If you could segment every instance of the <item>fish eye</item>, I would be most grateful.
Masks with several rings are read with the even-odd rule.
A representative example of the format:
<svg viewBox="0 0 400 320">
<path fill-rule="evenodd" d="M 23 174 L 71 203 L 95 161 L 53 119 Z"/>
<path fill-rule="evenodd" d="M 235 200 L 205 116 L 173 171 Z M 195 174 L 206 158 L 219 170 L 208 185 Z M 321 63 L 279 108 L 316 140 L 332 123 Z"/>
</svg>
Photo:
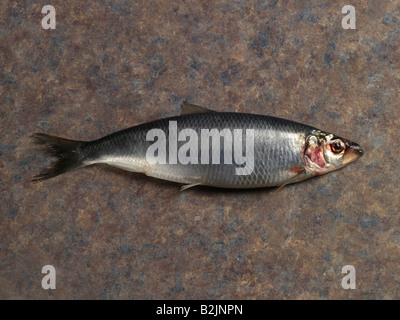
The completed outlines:
<svg viewBox="0 0 400 320">
<path fill-rule="evenodd" d="M 329 144 L 332 152 L 337 154 L 340 153 L 344 150 L 345 146 L 342 140 L 338 139 L 331 141 Z"/>
</svg>

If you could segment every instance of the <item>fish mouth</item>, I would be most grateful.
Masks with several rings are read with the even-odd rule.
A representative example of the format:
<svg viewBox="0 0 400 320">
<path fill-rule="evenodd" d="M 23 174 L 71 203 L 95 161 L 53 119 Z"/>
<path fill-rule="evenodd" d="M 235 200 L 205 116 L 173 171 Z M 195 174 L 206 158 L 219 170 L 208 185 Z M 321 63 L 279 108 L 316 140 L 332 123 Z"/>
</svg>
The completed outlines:
<svg viewBox="0 0 400 320">
<path fill-rule="evenodd" d="M 347 141 L 345 142 L 346 148 L 346 150 L 343 156 L 343 164 L 346 165 L 360 158 L 364 154 L 364 150 L 357 144 L 353 142 Z"/>
</svg>

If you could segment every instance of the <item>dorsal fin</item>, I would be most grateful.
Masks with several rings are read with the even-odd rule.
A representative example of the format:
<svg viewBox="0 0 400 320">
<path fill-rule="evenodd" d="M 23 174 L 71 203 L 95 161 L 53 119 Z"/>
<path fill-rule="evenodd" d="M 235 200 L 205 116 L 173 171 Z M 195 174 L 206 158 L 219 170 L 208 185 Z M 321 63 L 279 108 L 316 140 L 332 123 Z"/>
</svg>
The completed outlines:
<svg viewBox="0 0 400 320">
<path fill-rule="evenodd" d="M 181 106 L 181 115 L 195 114 L 206 113 L 212 113 L 217 112 L 204 107 L 203 107 L 184 101 L 182 101 Z"/>
</svg>

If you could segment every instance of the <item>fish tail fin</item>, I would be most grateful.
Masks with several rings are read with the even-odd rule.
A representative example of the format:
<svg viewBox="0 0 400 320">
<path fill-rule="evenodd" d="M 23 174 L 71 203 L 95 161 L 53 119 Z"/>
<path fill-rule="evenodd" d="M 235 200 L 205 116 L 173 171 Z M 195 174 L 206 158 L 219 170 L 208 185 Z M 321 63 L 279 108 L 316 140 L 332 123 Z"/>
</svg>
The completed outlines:
<svg viewBox="0 0 400 320">
<path fill-rule="evenodd" d="M 31 181 L 34 182 L 40 182 L 70 171 L 86 166 L 87 165 L 83 162 L 84 158 L 82 153 L 83 141 L 76 141 L 40 133 L 35 133 L 32 137 L 35 143 L 44 147 L 44 151 L 57 159 L 48 167 L 44 169 L 38 174 L 33 177 Z"/>
</svg>

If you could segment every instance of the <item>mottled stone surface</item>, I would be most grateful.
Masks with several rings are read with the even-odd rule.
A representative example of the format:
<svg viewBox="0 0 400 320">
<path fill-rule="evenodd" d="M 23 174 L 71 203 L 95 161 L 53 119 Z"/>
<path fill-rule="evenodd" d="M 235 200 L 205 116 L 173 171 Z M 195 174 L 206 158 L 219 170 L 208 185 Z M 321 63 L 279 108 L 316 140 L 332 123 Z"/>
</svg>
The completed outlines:
<svg viewBox="0 0 400 320">
<path fill-rule="evenodd" d="M 343 30 L 341 8 L 349 2 L 332 1 L 232 0 L 210 1 L 19 1 L 0 2 L 0 182 L 0 298 L 13 299 L 187 299 L 400 299 L 399 126 L 400 1 L 351 1 L 356 8 L 357 30 Z M 118 130 L 162 117 L 176 115 L 183 99 L 221 111 L 237 111 L 273 115 L 303 122 L 348 138 L 362 145 L 366 152 L 364 157 L 350 166 L 325 176 L 289 186 L 277 192 L 268 189 L 241 191 L 195 188 L 180 193 L 178 185 L 103 166 L 81 169 L 39 184 L 30 184 L 31 176 L 48 163 L 48 159 L 32 146 L 28 136 L 36 131 L 77 139 L 94 139 Z M 56 267 L 58 289 L 45 291 L 41 286 L 41 268 L 48 263 Z M 345 290 L 341 288 L 342 266 L 350 264 L 357 269 L 357 290 Z M 43 30 L 41 7 L 52 4 L 57 12 L 56 30 Z"/>
</svg>

